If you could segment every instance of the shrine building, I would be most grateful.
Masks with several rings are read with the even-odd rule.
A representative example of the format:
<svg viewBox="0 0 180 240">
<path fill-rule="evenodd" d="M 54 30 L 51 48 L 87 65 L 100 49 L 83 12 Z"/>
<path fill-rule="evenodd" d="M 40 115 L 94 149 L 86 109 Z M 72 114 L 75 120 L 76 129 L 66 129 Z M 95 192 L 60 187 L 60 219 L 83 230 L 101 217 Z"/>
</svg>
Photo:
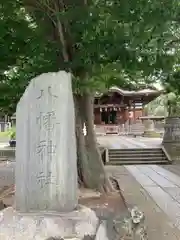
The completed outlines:
<svg viewBox="0 0 180 240">
<path fill-rule="evenodd" d="M 156 98 L 161 95 L 162 91 L 157 90 L 153 89 L 144 89 L 136 91 L 131 91 L 123 90 L 117 87 L 111 87 L 107 92 L 99 94 L 99 93 L 96 94 L 94 102 L 94 124 L 97 125 L 119 125 L 124 124 L 127 122 L 131 124 L 136 123 L 140 116 L 141 117 L 145 115 L 144 106 Z"/>
</svg>

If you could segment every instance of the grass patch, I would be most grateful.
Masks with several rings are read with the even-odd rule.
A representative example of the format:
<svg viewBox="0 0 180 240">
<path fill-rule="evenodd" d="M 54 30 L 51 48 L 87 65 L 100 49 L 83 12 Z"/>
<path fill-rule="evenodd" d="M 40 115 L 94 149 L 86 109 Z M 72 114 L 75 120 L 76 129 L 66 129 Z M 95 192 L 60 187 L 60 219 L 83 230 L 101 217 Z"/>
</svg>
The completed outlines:
<svg viewBox="0 0 180 240">
<path fill-rule="evenodd" d="M 16 134 L 16 130 L 14 127 L 10 129 L 9 130 L 4 132 L 0 132 L 0 137 L 6 137 L 15 139 Z"/>
<path fill-rule="evenodd" d="M 0 137 L 9 137 L 9 131 L 4 131 L 6 132 L 0 132 Z"/>
</svg>

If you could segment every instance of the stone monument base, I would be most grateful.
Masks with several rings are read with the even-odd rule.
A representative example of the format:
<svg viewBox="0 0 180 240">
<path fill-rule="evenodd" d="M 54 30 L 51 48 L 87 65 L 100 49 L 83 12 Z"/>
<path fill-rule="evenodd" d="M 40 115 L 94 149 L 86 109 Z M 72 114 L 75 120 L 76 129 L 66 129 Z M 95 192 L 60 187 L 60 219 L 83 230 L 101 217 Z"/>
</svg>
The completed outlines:
<svg viewBox="0 0 180 240">
<path fill-rule="evenodd" d="M 88 239 L 84 236 L 90 236 L 97 240 L 108 240 L 106 233 L 106 229 L 100 223 L 94 211 L 89 208 L 83 206 L 79 206 L 79 209 L 72 212 L 66 213 L 45 213 L 20 213 L 16 212 L 12 207 L 7 208 L 0 212 L 0 239 L 7 240 L 46 240 L 55 239 L 62 240 L 64 239 L 79 240 Z"/>
</svg>

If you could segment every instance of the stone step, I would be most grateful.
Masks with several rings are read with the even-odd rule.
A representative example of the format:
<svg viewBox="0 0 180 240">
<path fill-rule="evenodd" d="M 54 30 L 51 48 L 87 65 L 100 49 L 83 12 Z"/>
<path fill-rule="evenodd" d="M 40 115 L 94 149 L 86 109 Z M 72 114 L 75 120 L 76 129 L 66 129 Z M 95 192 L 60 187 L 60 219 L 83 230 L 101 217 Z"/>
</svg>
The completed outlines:
<svg viewBox="0 0 180 240">
<path fill-rule="evenodd" d="M 113 158 L 113 157 L 118 156 L 124 156 L 122 157 L 131 156 L 141 156 L 139 157 L 143 156 L 141 157 L 152 156 L 164 156 L 164 153 L 162 152 L 155 152 L 157 153 L 149 152 L 146 153 L 142 152 L 134 153 L 124 152 L 126 153 L 117 152 L 115 153 L 109 152 L 109 156 Z"/>
<path fill-rule="evenodd" d="M 0 162 L 5 161 L 15 161 L 15 149 L 13 148 L 9 148 L 7 149 L 0 149 Z"/>
<path fill-rule="evenodd" d="M 117 160 L 121 161 L 125 161 L 132 160 L 130 161 L 137 160 L 142 160 L 146 161 L 151 160 L 166 160 L 166 156 L 161 156 L 155 157 L 157 156 L 153 157 L 140 157 L 134 156 L 136 157 L 129 156 L 127 157 L 119 157 L 109 158 L 109 161 L 119 161 Z"/>
<path fill-rule="evenodd" d="M 109 150 L 109 154 L 113 155 L 118 154 L 127 155 L 125 154 L 130 154 L 134 155 L 139 154 L 145 154 L 143 155 L 148 154 L 157 154 L 162 153 L 163 155 L 163 151 L 160 149 L 161 150 L 151 151 L 152 150 L 148 151 L 130 151 L 132 150 L 128 151 L 120 151 L 122 150 L 118 151 L 119 150 L 113 151 Z"/>
<path fill-rule="evenodd" d="M 158 152 L 163 150 L 160 148 L 132 148 L 134 149 L 130 148 L 125 148 L 127 149 L 109 149 L 110 152 L 118 152 L 116 151 L 121 152 L 153 152 L 151 151 L 155 152 Z"/>
<path fill-rule="evenodd" d="M 142 160 L 138 160 L 134 161 L 136 160 L 130 161 L 122 161 L 118 160 L 118 161 L 109 162 L 105 165 L 134 165 L 132 164 L 136 165 L 141 164 L 141 165 L 148 164 L 167 164 L 170 163 L 166 160 L 156 160 L 146 161 L 146 162 Z"/>
<path fill-rule="evenodd" d="M 8 161 L 8 157 L 4 156 L 5 157 L 0 156 L 0 162 L 7 161 Z"/>
<path fill-rule="evenodd" d="M 164 164 L 169 162 L 166 156 L 162 150 L 161 148 L 154 148 L 146 149 L 140 148 L 142 149 L 109 149 L 109 162 L 106 164 L 111 165 L 138 164 L 158 164 L 162 163 Z"/>
<path fill-rule="evenodd" d="M 11 157 L 15 157 L 15 149 L 1 149 L 0 152 L 0 157 L 5 157 L 3 156 Z"/>
<path fill-rule="evenodd" d="M 154 160 L 154 161 L 158 160 L 156 161 L 166 160 L 166 159 L 165 155 L 164 157 L 160 156 L 162 157 L 155 157 L 157 156 L 153 157 L 141 157 L 143 158 L 138 157 L 134 156 L 136 157 L 128 156 L 130 157 L 118 157 L 110 158 L 111 163 L 113 161 L 135 161 L 139 160 L 148 161 Z"/>
</svg>

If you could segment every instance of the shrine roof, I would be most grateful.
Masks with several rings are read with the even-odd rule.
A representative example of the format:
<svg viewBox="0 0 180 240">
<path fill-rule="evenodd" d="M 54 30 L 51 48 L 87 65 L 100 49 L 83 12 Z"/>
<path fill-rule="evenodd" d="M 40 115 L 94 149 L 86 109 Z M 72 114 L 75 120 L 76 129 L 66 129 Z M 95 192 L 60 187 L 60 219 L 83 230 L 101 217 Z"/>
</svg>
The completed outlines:
<svg viewBox="0 0 180 240">
<path fill-rule="evenodd" d="M 124 90 L 118 87 L 114 86 L 110 88 L 107 92 L 107 93 L 110 92 L 115 92 L 121 94 L 119 95 L 128 96 L 146 96 L 155 95 L 159 95 L 164 92 L 164 90 L 150 89 L 150 88 L 138 90 L 137 91 L 131 90 Z M 106 93 L 96 93 L 96 97 L 100 97 Z"/>
</svg>

